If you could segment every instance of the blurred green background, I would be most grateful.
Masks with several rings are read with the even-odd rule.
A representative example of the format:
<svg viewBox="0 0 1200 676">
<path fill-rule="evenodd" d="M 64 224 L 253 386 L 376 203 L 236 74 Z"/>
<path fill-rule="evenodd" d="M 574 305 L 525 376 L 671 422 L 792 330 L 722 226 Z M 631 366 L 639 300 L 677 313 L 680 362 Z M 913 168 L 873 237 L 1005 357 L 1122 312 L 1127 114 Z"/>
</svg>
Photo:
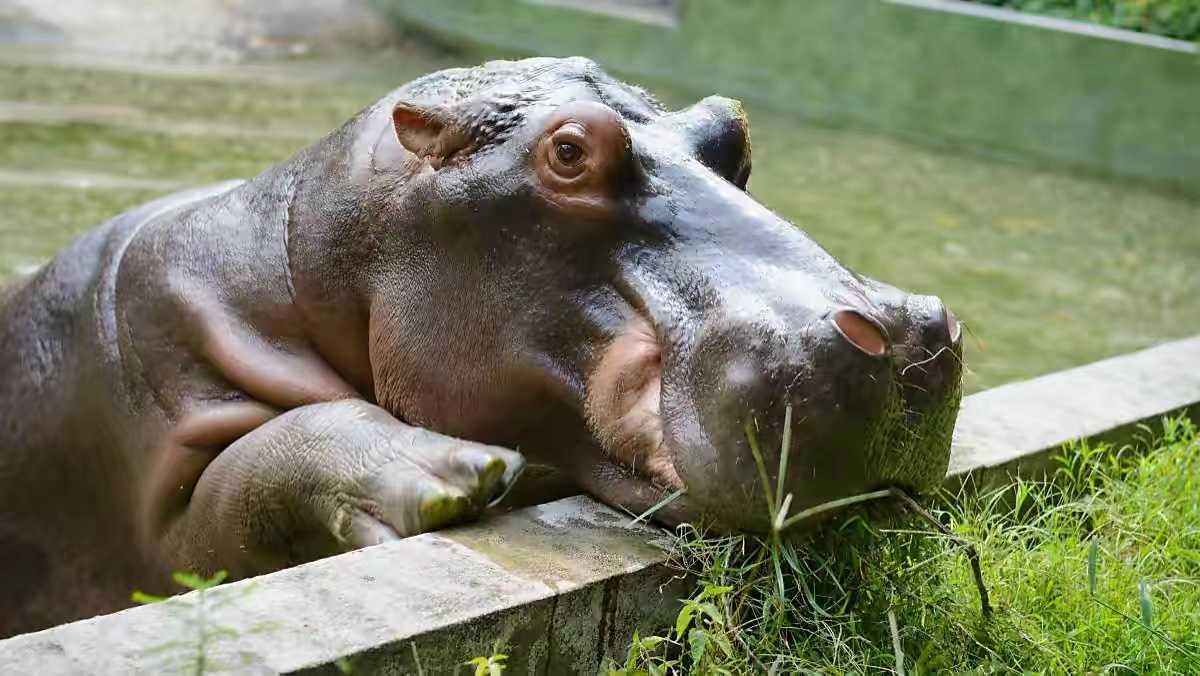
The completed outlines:
<svg viewBox="0 0 1200 676">
<path fill-rule="evenodd" d="M 137 43 L 81 46 L 35 10 L 10 11 L 6 31 L 1 0 L 0 67 L 0 277 L 31 272 L 77 234 L 127 208 L 175 188 L 257 173 L 322 135 L 386 92 L 423 72 L 531 53 L 581 53 L 595 57 L 619 75 L 647 86 L 673 105 L 685 105 L 711 92 L 742 97 L 750 114 L 755 160 L 750 192 L 821 242 L 853 269 L 912 290 L 941 295 L 967 325 L 967 388 L 974 391 L 1200 332 L 1200 204 L 1187 173 L 1200 154 L 1196 54 L 1135 50 L 1103 40 L 1081 45 L 1052 33 L 1041 37 L 956 17 L 948 24 L 900 14 L 883 0 L 836 0 L 861 10 L 852 17 L 828 2 L 689 3 L 668 6 L 668 26 L 517 0 L 381 2 L 366 8 L 368 21 L 387 26 L 387 38 L 279 33 L 239 34 L 235 58 L 206 63 L 196 54 L 130 53 Z M 1070 59 L 1103 59 L 1085 69 Z M 891 27 L 891 38 L 880 41 L 879 28 Z"/>
</svg>

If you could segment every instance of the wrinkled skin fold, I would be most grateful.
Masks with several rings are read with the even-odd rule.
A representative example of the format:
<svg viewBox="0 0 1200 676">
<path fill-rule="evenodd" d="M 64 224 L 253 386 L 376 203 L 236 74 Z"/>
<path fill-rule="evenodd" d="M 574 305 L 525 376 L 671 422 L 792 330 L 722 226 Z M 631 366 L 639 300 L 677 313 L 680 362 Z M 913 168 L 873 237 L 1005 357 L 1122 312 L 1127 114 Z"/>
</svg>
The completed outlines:
<svg viewBox="0 0 1200 676">
<path fill-rule="evenodd" d="M 638 513 L 679 488 L 686 493 L 657 515 L 665 523 L 702 519 L 718 528 L 760 530 L 768 526 L 763 493 L 745 431 L 751 428 L 775 483 L 785 407 L 794 410 L 785 486 L 795 510 L 884 485 L 928 489 L 944 476 L 960 391 L 961 330 L 936 297 L 912 295 L 856 274 L 747 193 L 751 162 L 748 122 L 738 102 L 711 96 L 681 111 L 667 111 L 646 92 L 614 80 L 585 59 L 533 59 L 437 72 L 397 89 L 315 144 L 253 179 L 173 194 L 118 216 L 80 238 L 0 304 L 0 636 L 126 607 L 131 589 L 168 592 L 173 570 L 246 576 L 475 518 L 513 483 L 527 460 L 556 466 L 600 499 Z"/>
</svg>

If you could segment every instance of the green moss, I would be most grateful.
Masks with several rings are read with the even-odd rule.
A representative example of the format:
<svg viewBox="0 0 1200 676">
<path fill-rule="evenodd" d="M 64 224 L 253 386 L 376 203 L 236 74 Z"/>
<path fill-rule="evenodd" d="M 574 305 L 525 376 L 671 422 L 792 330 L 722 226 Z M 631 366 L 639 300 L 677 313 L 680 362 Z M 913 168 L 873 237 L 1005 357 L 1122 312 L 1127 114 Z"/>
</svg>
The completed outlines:
<svg viewBox="0 0 1200 676">
<path fill-rule="evenodd" d="M 296 62 L 228 70 L 193 70 L 165 68 L 140 71 L 4 61 L 0 51 L 0 91 L 4 92 L 4 101 L 69 107 L 84 104 L 137 114 L 161 121 L 201 122 L 238 126 L 250 131 L 276 128 L 305 131 L 318 136 L 335 127 L 391 89 L 428 71 L 456 65 L 462 60 L 424 49 L 413 52 L 383 52 L 373 55 L 355 55 L 353 62 Z"/>
<path fill-rule="evenodd" d="M 151 190 L 111 190 L 50 189 L 42 187 L 0 186 L 0 281 L 12 274 L 27 273 L 46 261 L 78 235 L 114 215 L 158 196 L 159 192 Z"/>
</svg>

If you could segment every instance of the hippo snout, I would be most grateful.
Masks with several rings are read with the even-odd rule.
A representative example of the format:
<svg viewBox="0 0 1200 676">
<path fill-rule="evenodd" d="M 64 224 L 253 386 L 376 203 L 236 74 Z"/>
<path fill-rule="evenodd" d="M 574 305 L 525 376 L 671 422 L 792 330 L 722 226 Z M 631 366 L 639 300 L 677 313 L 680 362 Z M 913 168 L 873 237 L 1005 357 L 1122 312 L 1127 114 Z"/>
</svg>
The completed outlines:
<svg viewBox="0 0 1200 676">
<path fill-rule="evenodd" d="M 954 316 L 937 297 L 913 295 L 891 306 L 879 301 L 860 308 L 839 306 L 785 331 L 752 324 L 731 327 L 706 335 L 695 351 L 684 382 L 667 379 L 663 387 L 667 442 L 674 452 L 674 466 L 692 502 L 717 524 L 738 529 L 765 530 L 770 517 L 755 452 L 760 455 L 773 490 L 777 482 L 787 406 L 791 408 L 791 428 L 784 491 L 792 494 L 791 512 L 887 485 L 927 491 L 941 483 L 948 462 L 950 436 L 961 393 L 961 329 Z M 682 423 L 688 416 L 668 403 L 676 393 L 693 404 L 694 424 Z"/>
</svg>

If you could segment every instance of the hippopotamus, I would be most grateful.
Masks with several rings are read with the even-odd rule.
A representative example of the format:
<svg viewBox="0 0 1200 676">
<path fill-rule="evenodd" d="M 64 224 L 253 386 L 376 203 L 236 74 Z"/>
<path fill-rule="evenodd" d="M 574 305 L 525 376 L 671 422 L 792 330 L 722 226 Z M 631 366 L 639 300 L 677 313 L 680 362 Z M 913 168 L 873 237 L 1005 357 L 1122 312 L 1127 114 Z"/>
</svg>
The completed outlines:
<svg viewBox="0 0 1200 676">
<path fill-rule="evenodd" d="M 793 511 L 887 485 L 926 490 L 943 480 L 961 389 L 961 326 L 937 297 L 907 293 L 851 271 L 803 232 L 747 193 L 752 151 L 746 114 L 739 102 L 714 95 L 672 112 L 641 88 L 620 82 L 589 60 L 538 58 L 443 70 L 403 85 L 294 157 L 250 179 L 174 193 L 123 213 L 82 236 L 0 301 L 0 634 L 7 635 L 126 607 L 132 590 L 169 591 L 173 570 L 244 577 L 478 518 L 514 483 L 527 462 L 553 466 L 594 497 L 637 514 L 680 492 L 654 516 L 665 525 L 699 521 L 727 532 L 768 530 L 767 485 L 785 488 Z"/>
</svg>

